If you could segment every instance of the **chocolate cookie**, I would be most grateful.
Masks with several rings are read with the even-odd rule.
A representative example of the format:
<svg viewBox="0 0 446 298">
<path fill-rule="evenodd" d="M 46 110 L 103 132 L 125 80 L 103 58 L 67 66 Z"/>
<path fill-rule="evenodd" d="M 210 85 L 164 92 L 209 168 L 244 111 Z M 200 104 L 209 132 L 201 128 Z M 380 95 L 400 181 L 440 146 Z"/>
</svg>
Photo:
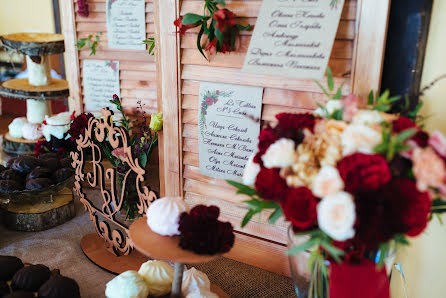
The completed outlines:
<svg viewBox="0 0 446 298">
<path fill-rule="evenodd" d="M 54 181 L 55 181 L 58 183 L 64 181 L 69 178 L 74 174 L 74 170 L 71 168 L 61 168 L 54 173 L 52 177 Z"/>
<path fill-rule="evenodd" d="M 50 186 L 54 184 L 53 181 L 48 178 L 35 178 L 37 179 L 33 179 L 27 180 L 26 185 L 26 189 L 29 190 L 33 190 L 42 189 Z"/>
<path fill-rule="evenodd" d="M 15 292 L 13 292 L 13 293 L 6 296 L 3 297 L 5 298 L 35 298 L 35 296 L 33 292 L 19 291 Z"/>
<path fill-rule="evenodd" d="M 63 168 L 72 168 L 71 162 L 72 164 L 72 159 L 69 157 L 66 158 L 64 158 L 60 160 L 60 166 Z"/>
<path fill-rule="evenodd" d="M 49 178 L 54 173 L 50 169 L 42 167 L 37 167 L 29 173 L 26 178 L 28 180 L 39 178 Z"/>
<path fill-rule="evenodd" d="M 57 298 L 61 297 L 68 298 L 80 298 L 80 292 L 79 287 L 76 281 L 70 278 L 61 276 L 62 275 L 56 274 L 51 276 L 49 280 L 42 285 L 38 292 L 38 297 L 45 298 Z"/>
<path fill-rule="evenodd" d="M 13 180 L 0 180 L 0 193 L 10 193 L 10 192 L 23 190 L 23 184 L 17 181 Z"/>
<path fill-rule="evenodd" d="M 50 153 L 44 153 L 38 156 L 38 159 L 44 160 L 50 158 L 58 158 L 57 154 L 52 152 L 48 152 Z"/>
<path fill-rule="evenodd" d="M 20 183 L 23 179 L 23 175 L 20 172 L 10 169 L 2 172 L 0 172 L 0 179 L 5 180 L 13 180 L 20 181 Z"/>
<path fill-rule="evenodd" d="M 43 166 L 44 166 L 54 172 L 56 170 L 59 168 L 60 168 L 60 162 L 58 158 L 48 158 L 43 161 Z"/>
<path fill-rule="evenodd" d="M 12 279 L 12 283 L 11 285 L 13 290 L 37 291 L 50 277 L 51 273 L 48 267 L 39 264 L 37 265 L 33 265 L 27 266 L 21 269 L 15 273 Z"/>
<path fill-rule="evenodd" d="M 0 256 L 0 280 L 6 281 L 11 279 L 17 271 L 24 267 L 24 265 L 22 261 L 18 258 L 14 256 Z"/>
<path fill-rule="evenodd" d="M 21 156 L 15 160 L 11 168 L 19 172 L 27 174 L 29 173 L 35 168 L 40 165 L 40 161 L 36 158 L 32 156 Z"/>
<path fill-rule="evenodd" d="M 0 297 L 3 297 L 9 294 L 10 294 L 10 290 L 8 285 L 6 281 L 0 281 Z"/>
</svg>

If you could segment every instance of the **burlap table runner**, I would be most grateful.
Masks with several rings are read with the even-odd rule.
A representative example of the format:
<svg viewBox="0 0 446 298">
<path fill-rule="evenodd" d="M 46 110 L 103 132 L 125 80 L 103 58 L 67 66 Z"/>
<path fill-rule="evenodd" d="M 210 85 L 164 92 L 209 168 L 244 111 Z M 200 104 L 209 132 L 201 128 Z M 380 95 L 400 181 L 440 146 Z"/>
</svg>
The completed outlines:
<svg viewBox="0 0 446 298">
<path fill-rule="evenodd" d="M 79 283 L 82 298 L 95 298 L 104 297 L 106 283 L 115 276 L 101 269 L 92 263 L 84 256 L 80 247 L 80 240 L 84 235 L 94 232 L 94 228 L 81 204 L 77 200 L 76 205 L 77 216 L 65 224 L 47 231 L 32 233 L 7 231 L 4 227 L 0 226 L 0 255 L 14 255 L 20 258 L 25 262 L 36 264 L 44 264 L 52 269 L 59 268 L 62 274 L 75 279 Z M 286 297 L 295 297 L 291 280 L 289 278 L 225 258 L 220 258 L 212 262 L 194 267 L 207 273 L 212 282 L 223 289 L 226 293 L 235 298 L 252 297 L 271 297 L 275 298 Z"/>
</svg>

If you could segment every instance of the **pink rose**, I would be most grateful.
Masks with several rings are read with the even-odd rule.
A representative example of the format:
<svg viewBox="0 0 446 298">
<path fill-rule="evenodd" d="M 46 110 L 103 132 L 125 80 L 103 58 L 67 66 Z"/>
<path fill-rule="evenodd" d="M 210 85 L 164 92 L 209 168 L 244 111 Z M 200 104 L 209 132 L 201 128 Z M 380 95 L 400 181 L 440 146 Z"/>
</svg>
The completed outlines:
<svg viewBox="0 0 446 298">
<path fill-rule="evenodd" d="M 208 106 L 211 106 L 214 102 L 214 101 L 213 97 L 207 97 L 206 96 L 205 101 Z"/>
<path fill-rule="evenodd" d="M 434 131 L 431 135 L 428 141 L 428 144 L 440 155 L 444 158 L 446 158 L 446 138 L 442 133 L 438 131 Z"/>
<path fill-rule="evenodd" d="M 342 99 L 341 103 L 343 107 L 343 120 L 348 121 L 352 121 L 354 115 L 358 112 L 358 108 L 359 98 L 353 94 L 351 94 Z"/>
<path fill-rule="evenodd" d="M 122 147 L 114 149 L 112 152 L 111 152 L 113 156 L 114 156 L 122 161 L 126 161 L 125 160 L 127 156 L 125 152 L 123 147 Z"/>
<path fill-rule="evenodd" d="M 429 187 L 443 188 L 446 175 L 446 168 L 443 160 L 430 148 L 425 149 L 419 148 L 414 148 L 412 156 L 413 168 L 413 172 L 415 177 L 417 181 L 417 188 L 421 191 L 427 191 Z"/>
</svg>

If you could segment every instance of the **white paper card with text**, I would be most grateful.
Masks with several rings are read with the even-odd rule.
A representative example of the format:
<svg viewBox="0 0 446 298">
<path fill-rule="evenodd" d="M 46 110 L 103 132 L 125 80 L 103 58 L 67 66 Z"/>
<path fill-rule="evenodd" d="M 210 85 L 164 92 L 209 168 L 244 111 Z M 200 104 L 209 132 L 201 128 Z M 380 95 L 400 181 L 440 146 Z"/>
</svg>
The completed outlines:
<svg viewBox="0 0 446 298">
<path fill-rule="evenodd" d="M 344 0 L 264 0 L 254 30 L 242 71 L 258 74 L 285 76 L 303 79 L 318 79 L 322 78 L 326 70 L 342 13 Z"/>
<path fill-rule="evenodd" d="M 260 121 L 262 105 L 263 88 L 235 85 L 200 82 L 198 114 L 199 144 L 199 159 L 200 173 L 213 178 L 241 181 L 245 165 L 251 154 L 257 150 L 258 138 L 260 131 Z"/>
<path fill-rule="evenodd" d="M 145 0 L 107 0 L 106 5 L 108 40 L 108 47 L 114 49 L 145 50 L 146 48 L 142 41 L 146 39 L 145 3 Z"/>
<path fill-rule="evenodd" d="M 120 97 L 119 63 L 119 61 L 93 60 L 84 60 L 82 69 L 83 75 L 84 103 L 84 107 L 86 112 L 100 111 L 103 107 L 108 107 L 115 111 L 115 106 L 109 102 L 115 93 Z"/>
</svg>

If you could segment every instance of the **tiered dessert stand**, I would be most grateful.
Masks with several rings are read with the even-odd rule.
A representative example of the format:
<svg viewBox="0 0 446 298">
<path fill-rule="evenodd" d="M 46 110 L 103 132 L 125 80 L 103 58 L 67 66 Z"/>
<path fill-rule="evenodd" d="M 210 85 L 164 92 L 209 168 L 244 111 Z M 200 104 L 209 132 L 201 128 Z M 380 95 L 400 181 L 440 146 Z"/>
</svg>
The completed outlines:
<svg viewBox="0 0 446 298">
<path fill-rule="evenodd" d="M 27 119 L 29 123 L 41 124 L 45 119 L 45 115 L 51 116 L 51 100 L 65 99 L 70 95 L 67 80 L 53 79 L 50 74 L 51 70 L 49 55 L 63 53 L 65 49 L 63 36 L 59 34 L 31 33 L 19 33 L 0 36 L 1 46 L 9 51 L 26 55 L 27 67 L 29 75 L 29 79 L 13 79 L 0 83 L 0 95 L 12 98 L 27 100 Z M 64 188 L 56 194 L 45 194 L 39 195 L 31 202 L 19 203 L 17 199 L 1 197 L 0 202 L 0 210 L 3 214 L 3 223 L 10 229 L 25 231 L 38 231 L 48 229 L 61 224 L 74 217 L 75 213 L 73 197 L 69 188 Z M 38 140 L 27 140 L 12 137 L 9 133 L 5 133 L 3 144 L 3 150 L 9 154 L 20 155 L 34 152 L 34 147 Z"/>
<path fill-rule="evenodd" d="M 129 229 L 129 235 L 136 249 L 145 255 L 151 258 L 175 263 L 175 267 L 174 280 L 172 286 L 171 297 L 176 298 L 182 297 L 181 293 L 183 272 L 185 268 L 185 264 L 196 264 L 208 262 L 220 256 L 221 255 L 200 255 L 193 252 L 182 249 L 179 245 L 179 236 L 171 237 L 162 236 L 152 231 L 146 222 L 146 218 L 144 217 L 134 222 Z M 211 291 L 216 294 L 221 298 L 229 297 L 224 291 L 211 283 Z"/>
<path fill-rule="evenodd" d="M 51 116 L 51 104 L 50 100 L 59 100 L 69 97 L 68 81 L 64 80 L 51 78 L 51 68 L 49 55 L 60 54 L 65 51 L 63 35 L 58 34 L 38 33 L 19 33 L 0 36 L 2 47 L 11 52 L 21 53 L 26 55 L 27 66 L 29 77 L 28 79 L 13 79 L 0 83 L 0 95 L 7 97 L 26 100 L 27 104 L 27 119 L 29 123 L 41 124 L 44 120 L 46 115 Z M 4 137 L 3 148 L 6 153 L 17 155 L 34 152 L 34 146 L 38 140 L 29 140 L 14 138 L 8 132 Z"/>
</svg>

